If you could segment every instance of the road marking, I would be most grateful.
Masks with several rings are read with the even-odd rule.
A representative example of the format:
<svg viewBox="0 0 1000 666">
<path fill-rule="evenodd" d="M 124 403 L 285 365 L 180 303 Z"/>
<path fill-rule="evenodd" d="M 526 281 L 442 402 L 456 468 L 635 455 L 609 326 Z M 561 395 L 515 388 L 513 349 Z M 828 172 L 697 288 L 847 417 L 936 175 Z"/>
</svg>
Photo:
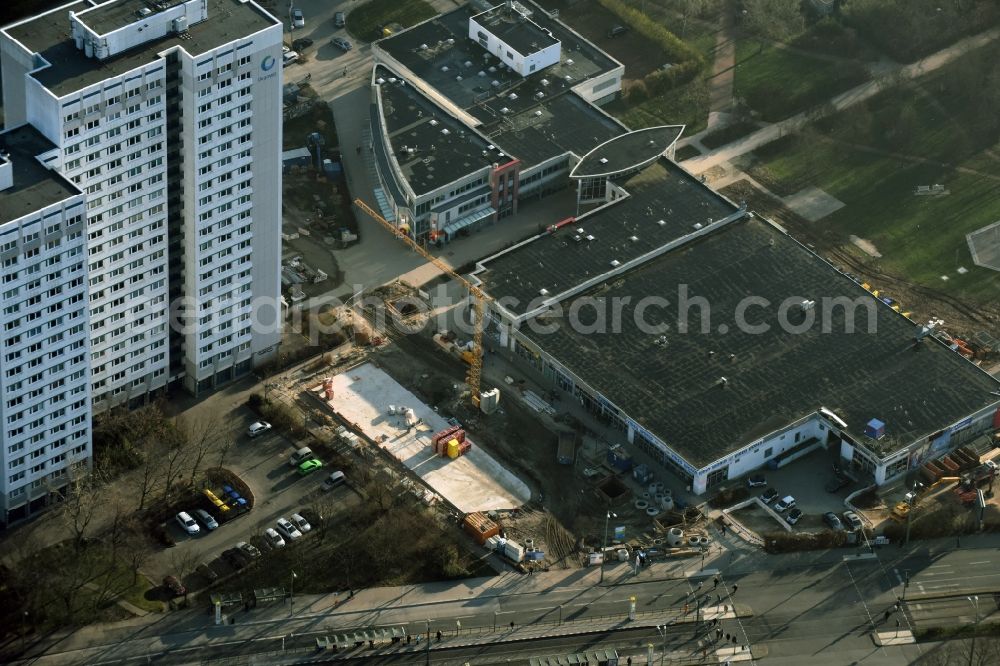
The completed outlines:
<svg viewBox="0 0 1000 666">
<path fill-rule="evenodd" d="M 974 565 L 984 564 L 988 564 L 991 562 L 989 561 L 978 561 L 974 562 L 970 562 L 969 564 Z"/>
</svg>

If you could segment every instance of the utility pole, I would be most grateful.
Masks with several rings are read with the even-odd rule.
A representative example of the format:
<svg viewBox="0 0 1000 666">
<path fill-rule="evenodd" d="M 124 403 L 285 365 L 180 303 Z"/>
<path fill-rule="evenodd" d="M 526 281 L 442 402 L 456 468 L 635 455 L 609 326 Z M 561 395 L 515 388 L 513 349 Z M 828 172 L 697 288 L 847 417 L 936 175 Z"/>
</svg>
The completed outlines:
<svg viewBox="0 0 1000 666">
<path fill-rule="evenodd" d="M 294 600 L 294 581 L 297 576 L 295 572 L 291 571 L 290 587 L 289 608 L 289 617 L 292 617 L 293 612 Z"/>
<path fill-rule="evenodd" d="M 600 583 L 603 583 L 604 575 L 604 569 L 608 537 L 608 526 L 610 517 L 617 517 L 617 515 L 613 513 L 610 510 L 606 512 L 606 518 L 604 534 L 604 538 L 601 556 L 600 571 Z"/>
</svg>

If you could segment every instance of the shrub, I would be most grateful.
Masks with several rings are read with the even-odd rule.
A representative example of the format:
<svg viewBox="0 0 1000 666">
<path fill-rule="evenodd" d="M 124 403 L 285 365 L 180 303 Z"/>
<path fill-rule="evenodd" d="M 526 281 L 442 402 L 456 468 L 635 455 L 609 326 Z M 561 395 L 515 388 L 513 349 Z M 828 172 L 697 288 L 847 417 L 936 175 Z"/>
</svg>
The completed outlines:
<svg viewBox="0 0 1000 666">
<path fill-rule="evenodd" d="M 265 404 L 264 397 L 259 393 L 255 392 L 251 393 L 247 401 L 247 407 L 257 414 L 261 414 Z"/>
</svg>

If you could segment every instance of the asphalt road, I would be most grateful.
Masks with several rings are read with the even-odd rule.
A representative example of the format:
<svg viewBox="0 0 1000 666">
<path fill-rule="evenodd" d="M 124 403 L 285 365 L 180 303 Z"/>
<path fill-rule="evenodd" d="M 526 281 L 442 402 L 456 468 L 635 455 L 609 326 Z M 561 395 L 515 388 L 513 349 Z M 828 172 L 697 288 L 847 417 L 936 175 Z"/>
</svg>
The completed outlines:
<svg viewBox="0 0 1000 666">
<path fill-rule="evenodd" d="M 651 630 L 622 633 L 630 597 L 636 596 L 639 623 L 652 624 L 677 619 L 697 580 L 707 580 L 703 592 L 712 586 L 711 577 L 667 575 L 663 564 L 650 567 L 633 580 L 624 565 L 609 568 L 608 581 L 621 581 L 618 585 L 598 586 L 596 572 L 561 572 L 549 585 L 545 573 L 532 577 L 510 577 L 514 584 L 480 589 L 465 582 L 364 591 L 357 598 L 332 608 L 318 596 L 297 598 L 294 619 L 282 605 L 234 614 L 236 624 L 215 628 L 204 613 L 174 613 L 151 627 L 116 630 L 90 629 L 91 635 L 62 641 L 36 663 L 100 663 L 153 655 L 164 663 L 180 663 L 194 655 L 270 653 L 284 648 L 311 650 L 316 637 L 372 627 L 403 626 L 413 633 L 442 630 L 445 638 L 440 648 L 459 652 L 433 652 L 438 663 L 475 654 L 478 640 L 492 643 L 489 653 L 507 654 L 507 645 L 521 638 L 530 626 L 535 635 L 573 630 L 591 631 L 586 638 L 568 638 L 557 646 L 589 646 L 593 640 L 624 641 L 625 647 L 651 638 Z M 942 589 L 927 586 L 949 585 L 945 592 L 951 596 L 978 593 L 983 618 L 993 598 L 986 591 L 1000 589 L 1000 572 L 994 568 L 1000 537 L 963 538 L 963 548 L 956 550 L 954 539 L 915 544 L 911 549 L 884 548 L 876 558 L 856 558 L 854 552 L 842 550 L 740 558 L 729 566 L 722 557 L 723 583 L 719 586 L 724 595 L 738 585 L 735 600 L 752 611 L 752 617 L 723 619 L 722 627 L 767 656 L 767 663 L 802 664 L 805 658 L 820 664 L 911 664 L 925 648 L 918 645 L 878 648 L 872 642 L 871 631 L 894 631 L 897 617 L 904 631 L 923 621 L 950 624 L 975 620 L 969 602 L 929 600 Z M 696 650 L 692 625 L 673 627 L 667 650 Z M 390 647 L 353 656 L 405 663 L 413 648 Z M 884 614 L 904 592 L 898 571 L 911 573 L 903 613 Z M 532 642 L 524 654 L 538 648 L 543 655 L 548 644 Z M 519 630 L 511 634 L 506 625 L 512 619 Z M 461 633 L 456 637 L 456 621 L 461 622 Z"/>
</svg>

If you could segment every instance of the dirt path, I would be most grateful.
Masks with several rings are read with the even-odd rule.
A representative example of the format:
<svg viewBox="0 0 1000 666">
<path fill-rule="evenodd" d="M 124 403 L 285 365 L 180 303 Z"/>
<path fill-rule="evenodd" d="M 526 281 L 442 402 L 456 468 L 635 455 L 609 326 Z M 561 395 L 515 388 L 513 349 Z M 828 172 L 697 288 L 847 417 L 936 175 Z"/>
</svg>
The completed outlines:
<svg viewBox="0 0 1000 666">
<path fill-rule="evenodd" d="M 714 52 L 715 56 L 712 69 L 712 74 L 709 80 L 710 92 L 710 104 L 707 131 L 710 131 L 723 123 L 721 114 L 728 111 L 732 105 L 734 93 L 736 46 L 734 34 L 734 21 L 732 12 L 728 10 L 723 12 L 721 30 L 717 33 Z"/>
<path fill-rule="evenodd" d="M 916 78 L 936 70 L 964 55 L 991 42 L 1000 37 L 1000 28 L 994 28 L 960 41 L 910 65 L 891 68 L 891 75 L 868 81 L 831 98 L 826 105 L 822 105 L 768 126 L 706 154 L 684 161 L 683 166 L 693 173 L 699 174 L 711 168 L 757 149 L 818 120 L 823 115 L 816 112 L 821 108 L 824 113 L 844 110 L 870 98 L 900 82 Z"/>
</svg>

